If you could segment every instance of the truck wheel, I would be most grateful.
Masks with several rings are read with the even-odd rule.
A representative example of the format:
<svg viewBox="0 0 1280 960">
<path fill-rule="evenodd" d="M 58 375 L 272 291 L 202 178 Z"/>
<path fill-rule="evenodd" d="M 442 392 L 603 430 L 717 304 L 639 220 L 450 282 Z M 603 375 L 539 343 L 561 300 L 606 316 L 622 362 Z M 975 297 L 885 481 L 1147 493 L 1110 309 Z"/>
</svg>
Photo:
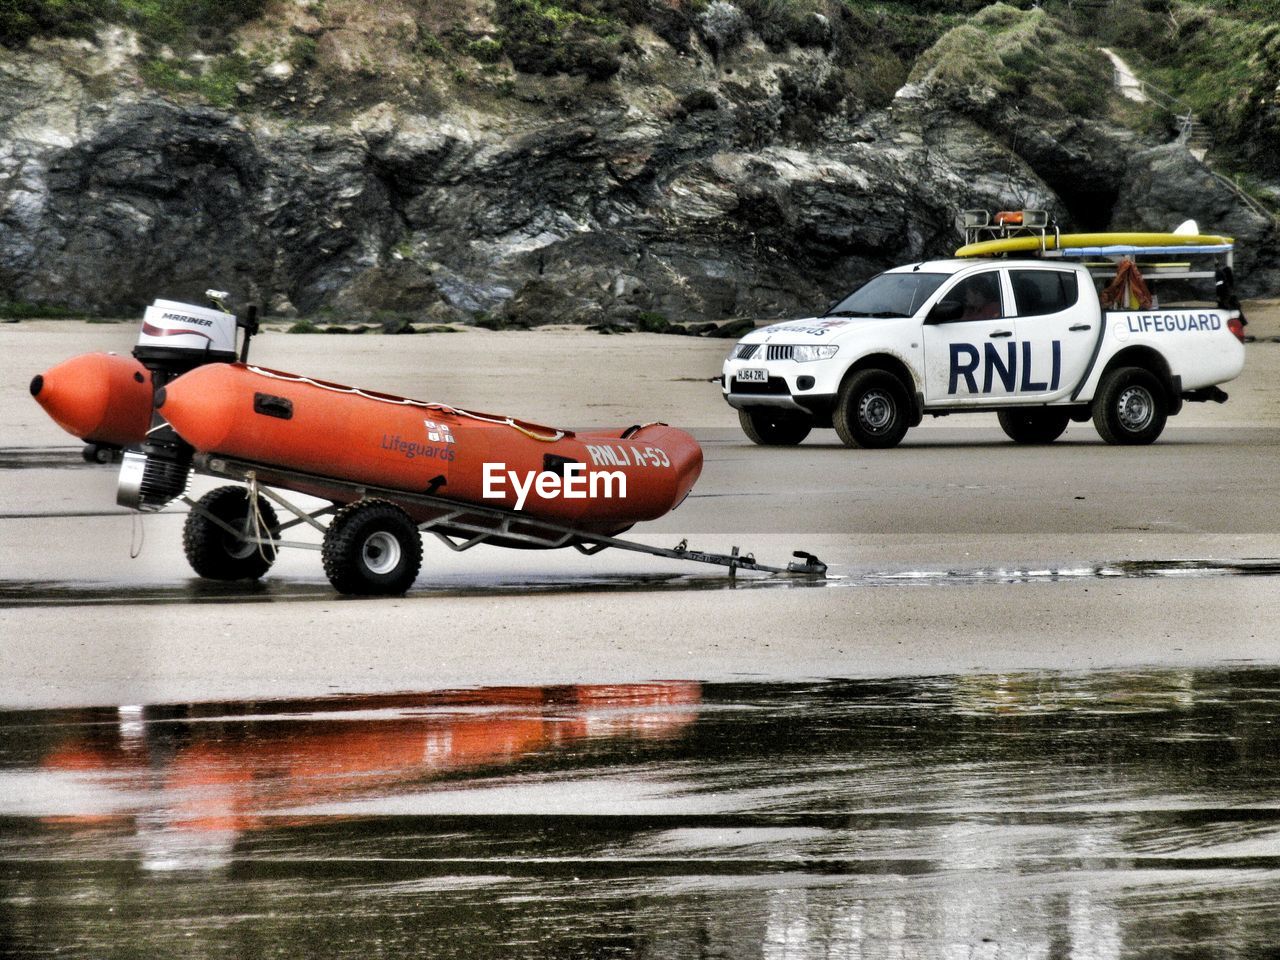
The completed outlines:
<svg viewBox="0 0 1280 960">
<path fill-rule="evenodd" d="M 183 531 L 183 547 L 187 560 L 196 574 L 204 578 L 223 581 L 252 580 L 262 577 L 274 563 L 277 551 L 274 544 L 255 544 L 231 534 L 197 510 L 192 510 L 186 518 Z M 197 507 L 237 530 L 252 530 L 248 489 L 238 486 L 223 486 L 210 491 L 197 501 Z M 256 505 L 261 530 L 274 541 L 277 537 L 278 519 L 269 502 L 259 494 Z"/>
<path fill-rule="evenodd" d="M 759 408 L 752 410 L 740 409 L 738 413 L 741 426 L 747 437 L 756 444 L 770 446 L 785 446 L 798 445 L 811 433 L 812 425 L 808 418 L 787 411 Z"/>
<path fill-rule="evenodd" d="M 1093 405 L 1093 418 L 1096 429 L 1103 440 L 1109 444 L 1132 445 L 1150 444 L 1160 436 L 1167 422 L 1168 402 L 1165 390 L 1157 377 L 1143 368 L 1128 367 L 1118 369 L 1107 376 L 1102 383 Z"/>
<path fill-rule="evenodd" d="M 853 374 L 843 385 L 838 395 L 832 419 L 836 432 L 846 447 L 889 448 L 896 446 L 905 435 L 908 428 L 907 394 L 901 382 L 892 374 L 880 369 L 866 369 Z"/>
<path fill-rule="evenodd" d="M 1039 408 L 1041 409 L 1018 409 L 998 411 L 998 417 L 1001 427 L 1008 437 L 1018 444 L 1048 444 L 1059 438 L 1066 429 L 1070 419 L 1069 413 L 1065 410 Z"/>
<path fill-rule="evenodd" d="M 402 595 L 414 582 L 421 566 L 422 546 L 419 531 L 407 514 L 399 507 L 383 500 L 367 499 L 345 506 L 336 514 L 325 534 L 322 546 L 322 561 L 327 576 L 334 588 L 345 595 Z"/>
</svg>

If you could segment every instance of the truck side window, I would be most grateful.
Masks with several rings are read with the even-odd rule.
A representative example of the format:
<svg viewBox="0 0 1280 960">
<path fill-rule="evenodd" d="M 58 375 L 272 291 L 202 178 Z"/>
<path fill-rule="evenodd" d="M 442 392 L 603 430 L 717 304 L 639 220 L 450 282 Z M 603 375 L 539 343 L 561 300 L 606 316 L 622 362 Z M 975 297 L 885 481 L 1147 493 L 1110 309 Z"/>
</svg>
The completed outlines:
<svg viewBox="0 0 1280 960">
<path fill-rule="evenodd" d="M 1047 315 L 1062 312 L 1075 305 L 1078 300 L 1078 280 L 1075 272 L 1048 270 L 1011 270 L 1010 275 L 1017 307 L 1018 316 L 1025 317 Z"/>
<path fill-rule="evenodd" d="M 958 318 L 958 322 L 995 319 L 1003 316 L 1000 293 L 999 274 L 993 270 L 966 278 L 954 286 L 946 295 L 944 299 L 950 301 L 958 301 L 962 306 L 962 311 Z"/>
</svg>

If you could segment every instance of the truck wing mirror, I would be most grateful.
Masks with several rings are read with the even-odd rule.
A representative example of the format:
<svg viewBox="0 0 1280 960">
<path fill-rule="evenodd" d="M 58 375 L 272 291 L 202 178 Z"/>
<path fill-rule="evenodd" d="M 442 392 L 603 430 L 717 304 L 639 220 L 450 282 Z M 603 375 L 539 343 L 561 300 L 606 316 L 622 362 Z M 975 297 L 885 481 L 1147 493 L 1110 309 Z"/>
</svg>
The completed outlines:
<svg viewBox="0 0 1280 960">
<path fill-rule="evenodd" d="M 926 323 L 940 323 L 958 320 L 964 312 L 964 305 L 961 301 L 953 300 L 941 300 L 931 309 L 926 318 Z"/>
</svg>

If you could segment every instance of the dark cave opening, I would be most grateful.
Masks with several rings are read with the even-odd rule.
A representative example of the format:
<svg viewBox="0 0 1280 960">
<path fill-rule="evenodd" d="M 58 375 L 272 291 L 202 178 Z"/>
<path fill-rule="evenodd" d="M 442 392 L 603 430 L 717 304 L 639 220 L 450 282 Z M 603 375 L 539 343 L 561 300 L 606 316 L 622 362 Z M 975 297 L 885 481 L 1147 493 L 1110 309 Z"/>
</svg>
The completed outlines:
<svg viewBox="0 0 1280 960">
<path fill-rule="evenodd" d="M 1089 188 L 1077 185 L 1052 184 L 1067 211 L 1067 222 L 1059 225 L 1064 231 L 1079 232 L 1102 232 L 1114 228 L 1111 222 L 1113 212 L 1118 199 L 1118 188 Z M 1122 230 L 1125 225 L 1116 225 Z"/>
</svg>

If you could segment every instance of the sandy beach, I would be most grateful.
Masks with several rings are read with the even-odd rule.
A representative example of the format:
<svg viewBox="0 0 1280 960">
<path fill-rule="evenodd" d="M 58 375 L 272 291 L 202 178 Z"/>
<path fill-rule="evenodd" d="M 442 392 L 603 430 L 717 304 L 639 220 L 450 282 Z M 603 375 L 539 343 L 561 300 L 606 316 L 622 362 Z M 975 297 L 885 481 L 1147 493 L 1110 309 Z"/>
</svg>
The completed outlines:
<svg viewBox="0 0 1280 960">
<path fill-rule="evenodd" d="M 747 578 L 735 587 L 719 570 L 629 554 L 520 553 L 485 547 L 459 556 L 429 542 L 418 586 L 402 599 L 350 600 L 333 594 L 312 551 L 286 552 L 261 588 L 212 588 L 193 577 L 182 555 L 180 510 L 138 520 L 114 505 L 115 469 L 77 463 L 77 442 L 58 430 L 26 393 L 30 376 L 78 352 L 132 348 L 133 325 L 42 321 L 0 326 L 3 511 L 0 704 L 12 707 L 166 702 L 511 684 L 673 679 L 781 679 L 1278 662 L 1280 578 L 1239 573 L 1238 564 L 1280 557 L 1280 521 L 1272 486 L 1280 457 L 1280 343 L 1254 342 L 1227 405 L 1190 404 L 1152 448 L 1106 448 L 1089 424 L 1075 425 L 1051 448 L 1020 448 L 1006 441 L 990 414 L 928 421 L 892 452 L 845 450 L 824 430 L 793 450 L 749 445 L 712 383 L 729 343 L 641 334 L 605 336 L 576 329 L 355 337 L 266 333 L 253 343 L 254 362 L 361 386 L 578 428 L 660 419 L 691 430 L 705 446 L 706 467 L 694 494 L 678 511 L 633 533 L 664 547 L 687 535 L 695 547 L 720 551 L 736 544 L 766 562 L 784 562 L 792 549 L 809 549 L 831 565 L 832 581 L 817 587 Z M 1251 312 L 1259 335 L 1276 323 L 1275 306 Z M 1213 562 L 1170 570 L 1172 558 Z"/>
</svg>

